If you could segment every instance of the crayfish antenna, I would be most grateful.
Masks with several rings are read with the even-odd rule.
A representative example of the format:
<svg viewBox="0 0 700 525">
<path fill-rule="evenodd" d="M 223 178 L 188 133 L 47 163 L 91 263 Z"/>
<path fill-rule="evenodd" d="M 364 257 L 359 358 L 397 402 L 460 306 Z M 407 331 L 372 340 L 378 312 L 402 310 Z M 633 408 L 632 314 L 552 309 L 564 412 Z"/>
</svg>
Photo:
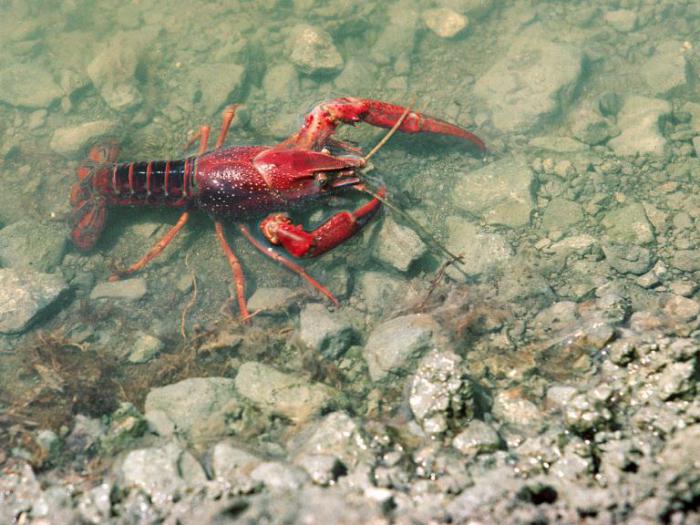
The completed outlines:
<svg viewBox="0 0 700 525">
<path fill-rule="evenodd" d="M 359 191 L 366 193 L 379 201 L 407 221 L 425 242 L 431 245 L 448 257 L 450 264 L 458 262 L 463 262 L 463 255 L 458 255 L 453 253 L 419 223 L 409 214 L 395 205 L 385 197 L 369 189 L 363 185 L 357 185 L 352 187 Z"/>
<path fill-rule="evenodd" d="M 452 253 L 418 222 L 406 212 L 395 205 L 384 196 L 368 188 L 363 184 L 358 184 L 352 187 L 359 191 L 366 193 L 376 199 L 406 220 L 421 237 L 426 242 L 448 257 L 447 265 L 459 262 L 463 262 L 463 256 Z M 415 95 L 411 103 L 404 111 L 397 121 L 378 143 L 376 144 L 364 158 L 365 163 L 383 147 L 398 130 L 411 111 L 416 100 Z"/>
</svg>

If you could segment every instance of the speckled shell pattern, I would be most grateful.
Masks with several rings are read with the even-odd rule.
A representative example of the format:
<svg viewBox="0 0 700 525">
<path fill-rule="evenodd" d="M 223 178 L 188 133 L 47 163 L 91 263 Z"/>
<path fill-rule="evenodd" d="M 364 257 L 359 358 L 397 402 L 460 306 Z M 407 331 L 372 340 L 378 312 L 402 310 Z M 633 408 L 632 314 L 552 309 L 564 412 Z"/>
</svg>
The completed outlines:
<svg viewBox="0 0 700 525">
<path fill-rule="evenodd" d="M 194 181 L 194 206 L 206 211 L 215 216 L 230 216 L 244 219 L 286 208 L 289 203 L 280 193 L 271 189 L 253 164 L 253 160 L 261 152 L 269 148 L 266 146 L 239 146 L 206 153 L 197 159 Z"/>
</svg>

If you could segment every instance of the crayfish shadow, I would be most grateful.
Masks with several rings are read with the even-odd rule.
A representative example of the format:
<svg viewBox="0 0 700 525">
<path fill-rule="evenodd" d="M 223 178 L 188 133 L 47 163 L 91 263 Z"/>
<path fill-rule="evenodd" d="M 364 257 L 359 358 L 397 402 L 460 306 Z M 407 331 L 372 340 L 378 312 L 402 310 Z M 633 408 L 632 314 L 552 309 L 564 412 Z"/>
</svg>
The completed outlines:
<svg viewBox="0 0 700 525">
<path fill-rule="evenodd" d="M 170 227 L 174 226 L 185 209 L 176 209 L 164 207 L 154 207 L 154 208 L 134 206 L 135 207 L 114 207 L 109 209 L 109 216 L 106 227 L 99 240 L 96 249 L 101 252 L 107 253 L 126 242 L 135 242 L 139 245 L 134 249 L 143 250 L 144 253 L 164 235 Z M 206 214 L 193 213 L 186 226 L 178 236 L 186 240 L 190 237 L 189 233 L 202 231 L 208 219 Z M 151 225 L 153 230 L 149 231 Z"/>
<path fill-rule="evenodd" d="M 440 155 L 451 152 L 466 152 L 475 158 L 481 158 L 484 154 L 475 145 L 464 141 L 463 139 L 456 137 L 424 133 L 408 134 L 403 134 L 397 133 L 383 149 L 378 155 L 392 151 L 404 152 L 424 157 L 427 155 Z"/>
</svg>

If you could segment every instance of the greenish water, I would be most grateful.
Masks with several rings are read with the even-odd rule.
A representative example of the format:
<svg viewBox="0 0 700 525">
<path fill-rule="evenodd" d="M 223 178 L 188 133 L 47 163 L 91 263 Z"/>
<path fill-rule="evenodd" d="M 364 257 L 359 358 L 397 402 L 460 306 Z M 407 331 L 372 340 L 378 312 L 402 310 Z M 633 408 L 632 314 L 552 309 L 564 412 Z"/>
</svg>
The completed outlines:
<svg viewBox="0 0 700 525">
<path fill-rule="evenodd" d="M 700 101 L 698 59 L 700 8 L 696 2 L 524 2 L 476 0 L 361 2 L 300 0 L 251 2 L 52 2 L 0 0 L 0 329 L 0 464 L 18 457 L 49 470 L 88 453 L 66 446 L 63 457 L 42 447 L 37 431 L 48 428 L 64 440 L 74 426 L 76 413 L 102 420 L 108 430 L 88 455 L 107 458 L 157 439 L 141 425 L 132 433 L 113 430 L 131 402 L 139 419 L 151 389 L 194 377 L 235 378 L 243 365 L 260 362 L 305 383 L 331 390 L 330 402 L 299 411 L 239 392 L 247 402 L 223 427 L 203 436 L 183 438 L 198 454 L 226 435 L 264 453 L 285 451 L 298 427 L 336 409 L 354 416 L 368 433 L 376 422 L 398 428 L 396 442 L 409 451 L 434 442 L 446 448 L 472 418 L 489 422 L 500 434 L 498 448 L 520 459 L 518 444 L 548 427 L 589 440 L 618 427 L 624 438 L 648 439 L 655 430 L 638 431 L 631 408 L 647 402 L 638 384 L 622 395 L 625 417 L 600 401 L 616 415 L 583 429 L 551 409 L 550 388 L 564 384 L 588 393 L 600 385 L 614 344 L 632 336 L 645 341 L 697 340 L 700 237 Z M 115 268 L 136 262 L 178 219 L 180 211 L 158 207 L 110 208 L 104 232 L 91 252 L 81 253 L 70 244 L 71 188 L 91 145 L 112 139 L 121 145 L 120 161 L 179 159 L 193 151 L 184 147 L 202 125 L 210 123 L 214 142 L 225 106 L 239 104 L 226 145 L 275 145 L 298 131 L 305 117 L 318 103 L 344 96 L 376 99 L 412 108 L 462 127 L 484 139 L 488 149 L 484 155 L 455 137 L 395 134 L 372 160 L 369 185 L 386 184 L 390 201 L 420 224 L 420 229 L 391 209 L 332 252 L 299 263 L 341 301 L 337 308 L 299 277 L 260 254 L 240 234 L 233 219 L 225 221 L 227 236 L 243 267 L 252 322 L 241 324 L 230 270 L 207 213 L 195 211 L 187 226 L 157 259 L 125 285 L 104 286 Z M 472 411 L 442 408 L 439 431 L 428 430 L 435 422 L 411 405 L 410 386 L 422 355 L 434 348 L 459 355 L 461 370 L 483 390 L 485 401 Z M 659 398 L 654 407 L 687 425 L 697 424 L 697 365 L 674 386 L 659 379 L 664 372 L 697 361 L 697 354 L 689 352 L 645 373 Z M 370 197 L 345 193 L 293 209 L 293 218 L 311 230 L 337 211 L 356 208 Z M 368 152 L 387 132 L 361 123 L 340 128 L 336 137 Z M 387 321 L 418 313 L 432 320 L 427 338 L 412 343 L 413 321 L 371 339 Z M 436 242 L 464 258 L 451 266 Z M 581 485 L 600 481 L 592 473 Z"/>
</svg>

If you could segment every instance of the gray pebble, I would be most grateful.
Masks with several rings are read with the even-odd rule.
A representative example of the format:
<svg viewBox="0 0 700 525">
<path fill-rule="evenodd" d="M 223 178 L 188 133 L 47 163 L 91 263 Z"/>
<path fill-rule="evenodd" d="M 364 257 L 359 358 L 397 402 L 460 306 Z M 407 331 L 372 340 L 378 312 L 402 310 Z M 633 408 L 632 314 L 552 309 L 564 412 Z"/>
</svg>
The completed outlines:
<svg viewBox="0 0 700 525">
<path fill-rule="evenodd" d="M 90 295 L 90 299 L 100 299 L 104 298 L 111 299 L 123 299 L 129 301 L 136 301 L 142 298 L 147 293 L 147 288 L 145 279 L 137 277 L 113 282 L 102 282 L 97 284 L 93 289 Z"/>
</svg>

